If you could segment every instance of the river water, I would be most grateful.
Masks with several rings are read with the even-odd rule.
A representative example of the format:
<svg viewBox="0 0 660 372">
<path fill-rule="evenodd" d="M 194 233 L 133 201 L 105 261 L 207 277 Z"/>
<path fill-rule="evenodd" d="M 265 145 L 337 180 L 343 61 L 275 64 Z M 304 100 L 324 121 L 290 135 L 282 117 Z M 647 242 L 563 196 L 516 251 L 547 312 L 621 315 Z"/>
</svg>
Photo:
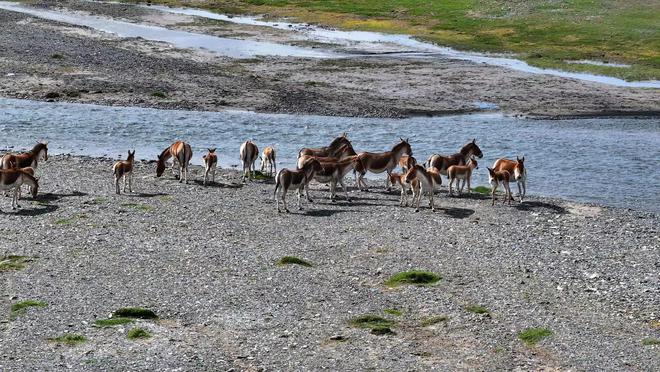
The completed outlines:
<svg viewBox="0 0 660 372">
<path fill-rule="evenodd" d="M 298 150 L 304 146 L 324 146 L 342 132 L 347 132 L 357 151 L 387 151 L 402 137 L 409 137 L 415 157 L 424 161 L 432 153 L 454 153 L 469 140 L 475 137 L 484 154 L 472 185 L 487 184 L 487 167 L 500 157 L 513 157 L 524 154 L 528 171 L 528 193 L 660 212 L 660 119 L 585 119 L 552 121 L 509 118 L 498 114 L 488 114 L 400 119 L 385 119 L 261 114 L 249 112 L 203 112 L 42 102 L 0 98 L 0 129 L 3 134 L 0 149 L 30 148 L 36 140 L 48 140 L 51 153 L 67 153 L 98 156 L 125 157 L 127 149 L 137 149 L 137 159 L 154 159 L 159 152 L 175 140 L 181 139 L 191 143 L 194 153 L 193 163 L 200 164 L 202 152 L 208 147 L 218 147 L 220 166 L 226 167 L 238 165 L 238 149 L 242 141 L 253 138 L 259 146 L 274 145 L 278 151 L 278 167 L 294 167 Z M 372 179 L 382 180 L 382 175 L 371 175 Z"/>
</svg>

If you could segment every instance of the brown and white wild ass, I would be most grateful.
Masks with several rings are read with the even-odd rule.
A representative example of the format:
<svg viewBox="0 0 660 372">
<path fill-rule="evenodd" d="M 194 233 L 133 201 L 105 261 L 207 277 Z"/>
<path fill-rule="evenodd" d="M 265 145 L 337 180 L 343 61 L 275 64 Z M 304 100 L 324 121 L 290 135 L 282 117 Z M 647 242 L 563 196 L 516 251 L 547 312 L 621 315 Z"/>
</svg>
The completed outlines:
<svg viewBox="0 0 660 372">
<path fill-rule="evenodd" d="M 327 162 L 338 161 L 344 159 L 348 157 L 357 155 L 354 150 L 351 144 L 349 143 L 340 146 L 334 153 L 337 156 L 324 156 L 304 155 L 300 155 L 297 161 L 297 166 L 299 170 L 306 161 L 310 160 L 308 159 L 314 158 L 322 162 Z"/>
<path fill-rule="evenodd" d="M 208 153 L 202 156 L 204 163 L 205 167 L 205 171 L 203 185 L 206 186 L 210 173 L 211 177 L 211 182 L 215 182 L 214 177 L 215 179 L 215 174 L 217 166 L 217 159 L 216 148 L 209 148 Z"/>
<path fill-rule="evenodd" d="M 515 161 L 503 158 L 497 159 L 492 167 L 496 171 L 501 171 L 505 170 L 509 172 L 513 177 L 517 183 L 519 192 L 520 202 L 522 203 L 524 198 L 526 194 L 526 169 L 524 163 L 525 159 L 524 156 L 521 158 L 517 157 Z"/>
<path fill-rule="evenodd" d="M 390 184 L 394 186 L 395 185 L 400 185 L 401 189 L 400 206 L 408 206 L 408 191 L 412 188 L 418 187 L 418 183 L 419 181 L 415 179 L 412 181 L 412 185 L 405 181 L 406 173 L 391 172 L 388 176 L 390 179 Z"/>
<path fill-rule="evenodd" d="M 411 168 L 417 164 L 416 158 L 407 155 L 403 155 L 400 159 L 399 161 L 399 165 L 401 168 L 404 175 L 407 171 L 407 170 Z"/>
<path fill-rule="evenodd" d="M 452 188 L 454 181 L 457 181 L 457 186 L 458 194 L 461 194 L 467 181 L 468 193 L 471 191 L 471 178 L 473 170 L 478 169 L 478 164 L 475 158 L 471 158 L 467 165 L 454 165 L 450 166 L 447 170 L 447 176 L 449 180 L 449 195 L 453 195 Z M 463 181 L 461 185 L 461 180 Z"/>
<path fill-rule="evenodd" d="M 276 164 L 276 152 L 274 147 L 268 145 L 263 151 L 261 158 L 261 165 L 260 170 L 263 174 L 268 166 L 268 175 L 271 176 L 277 173 Z"/>
<path fill-rule="evenodd" d="M 365 170 L 357 154 L 340 160 L 332 161 L 320 161 L 321 167 L 322 169 L 314 174 L 313 179 L 321 183 L 330 183 L 331 200 L 334 204 L 336 200 L 336 188 L 338 182 L 341 185 L 346 196 L 346 201 L 351 202 L 346 186 L 343 180 L 346 175 L 352 170 L 360 174 L 364 174 Z M 314 160 L 318 160 L 318 158 L 313 158 Z"/>
<path fill-rule="evenodd" d="M 413 154 L 411 147 L 407 139 L 401 138 L 399 143 L 394 146 L 391 151 L 384 152 L 380 153 L 366 152 L 359 153 L 358 156 L 366 171 L 378 174 L 383 172 L 387 172 L 386 183 L 386 187 L 388 191 L 391 189 L 390 184 L 390 179 L 389 175 L 398 164 L 400 159 L 404 155 L 412 156 Z M 367 190 L 368 186 L 364 180 L 364 173 L 363 173 L 356 176 L 356 184 L 358 188 Z"/>
<path fill-rule="evenodd" d="M 317 159 L 311 159 L 303 165 L 302 169 L 291 170 L 284 168 L 276 176 L 276 183 L 274 193 L 278 213 L 281 211 L 279 205 L 279 199 L 277 195 L 277 192 L 280 187 L 282 188 L 281 197 L 286 212 L 289 212 L 286 202 L 286 194 L 291 189 L 298 191 L 298 209 L 302 210 L 301 197 L 304 189 L 308 200 L 310 200 L 307 185 L 312 179 L 315 173 L 322 169 L 321 165 Z"/>
<path fill-rule="evenodd" d="M 483 157 L 482 151 L 476 143 L 476 139 L 474 139 L 462 147 L 459 152 L 448 156 L 444 155 L 434 154 L 430 156 L 426 163 L 427 168 L 434 167 L 438 169 L 442 175 L 447 175 L 447 169 L 453 165 L 466 165 L 469 159 L 475 156 L 479 158 Z"/>
<path fill-rule="evenodd" d="M 507 170 L 497 171 L 487 167 L 489 174 L 489 182 L 492 187 L 492 192 L 491 190 L 492 198 L 492 205 L 494 205 L 496 197 L 495 194 L 499 184 L 503 184 L 505 191 L 505 197 L 503 203 L 507 202 L 510 204 L 511 198 L 512 200 L 509 184 L 511 176 Z"/>
<path fill-rule="evenodd" d="M 299 151 L 298 157 L 305 155 L 313 156 L 334 157 L 338 157 L 338 152 L 341 146 L 350 143 L 345 132 L 342 135 L 334 139 L 328 146 L 319 148 L 304 148 Z"/>
<path fill-rule="evenodd" d="M 434 203 L 434 195 L 436 180 L 439 176 L 439 171 L 437 170 L 428 171 L 420 165 L 416 165 L 409 169 L 405 176 L 404 181 L 412 185 L 413 194 L 412 205 L 410 206 L 415 206 L 415 212 L 418 212 L 422 194 L 425 192 L 429 194 L 430 209 L 435 212 Z"/>
<path fill-rule="evenodd" d="M 188 171 L 189 163 L 193 155 L 190 145 L 182 141 L 176 141 L 159 155 L 156 168 L 156 173 L 157 177 L 161 177 L 166 167 L 166 162 L 169 158 L 173 158 L 171 170 L 173 175 L 176 177 L 174 170 L 175 164 L 178 164 L 179 175 L 178 173 L 179 182 L 183 181 L 185 175 L 185 182 L 188 183 Z"/>
<path fill-rule="evenodd" d="M 134 161 L 135 149 L 131 153 L 130 149 L 126 160 L 122 160 L 115 162 L 112 169 L 113 171 L 116 194 L 120 194 L 120 188 L 119 183 L 121 178 L 123 177 L 124 183 L 123 192 L 126 193 L 126 186 L 128 182 L 129 192 L 133 193 L 132 192 L 132 181 Z"/>
<path fill-rule="evenodd" d="M 33 198 L 36 198 L 38 191 L 38 180 L 27 172 L 23 171 L 24 170 L 13 168 L 15 169 L 6 169 L 0 170 L 0 189 L 5 190 L 14 190 L 14 195 L 12 201 L 12 209 L 20 208 L 18 201 L 21 186 L 25 184 L 30 187 L 31 193 Z"/>
<path fill-rule="evenodd" d="M 4 169 L 18 168 L 31 167 L 36 170 L 39 161 L 42 160 L 46 161 L 48 158 L 48 151 L 47 142 L 37 142 L 31 150 L 23 153 L 14 154 L 12 153 L 5 154 L 0 161 L 1 168 Z"/>
<path fill-rule="evenodd" d="M 246 178 L 251 180 L 253 175 L 252 173 L 255 171 L 255 166 L 254 164 L 259 156 L 259 152 L 258 148 L 254 142 L 250 140 L 248 140 L 241 144 L 239 151 L 243 169 L 243 174 L 242 178 L 244 182 Z"/>
</svg>

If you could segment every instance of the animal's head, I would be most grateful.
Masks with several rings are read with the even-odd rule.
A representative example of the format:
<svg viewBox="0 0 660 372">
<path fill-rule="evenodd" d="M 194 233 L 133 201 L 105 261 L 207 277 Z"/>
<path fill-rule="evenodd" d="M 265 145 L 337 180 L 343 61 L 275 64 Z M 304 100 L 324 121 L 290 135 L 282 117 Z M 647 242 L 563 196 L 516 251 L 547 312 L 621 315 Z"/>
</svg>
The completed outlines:
<svg viewBox="0 0 660 372">
<path fill-rule="evenodd" d="M 358 156 L 354 155 L 353 158 L 352 162 L 353 164 L 353 168 L 355 171 L 356 172 L 362 175 L 366 174 L 366 169 L 362 161 Z"/>
<path fill-rule="evenodd" d="M 166 168 L 165 161 L 162 155 L 158 155 L 157 158 L 158 158 L 156 166 L 156 175 L 157 177 L 161 177 Z"/>
<path fill-rule="evenodd" d="M 128 150 L 128 154 L 127 159 L 129 161 L 133 160 L 135 155 L 135 150 L 132 151 Z"/>
<path fill-rule="evenodd" d="M 344 132 L 342 135 L 336 138 L 330 143 L 329 147 L 332 148 L 337 148 L 345 144 L 350 144 L 350 142 L 348 138 L 346 133 Z"/>
<path fill-rule="evenodd" d="M 208 148 L 208 152 L 209 154 L 214 153 L 215 153 L 216 149 L 217 148 Z"/>
<path fill-rule="evenodd" d="M 44 161 L 48 160 L 48 142 L 38 142 L 35 148 L 37 151 L 37 155 L 39 159 Z"/>
<path fill-rule="evenodd" d="M 473 140 L 462 147 L 461 152 L 463 154 L 470 154 L 479 158 L 483 158 L 483 153 L 479 147 L 476 143 L 476 139 L 473 139 Z"/>
<path fill-rule="evenodd" d="M 470 159 L 470 166 L 474 169 L 479 169 L 478 167 L 478 163 L 476 159 L 474 157 Z"/>
<path fill-rule="evenodd" d="M 411 146 L 409 143 L 409 139 L 400 138 L 400 142 L 395 146 L 393 152 L 401 151 L 401 153 L 410 156 L 414 155 L 413 154 Z"/>
<path fill-rule="evenodd" d="M 417 165 L 417 163 L 416 158 L 415 158 L 412 156 L 408 156 L 406 160 L 406 168 L 409 169 Z"/>
<path fill-rule="evenodd" d="M 404 180 L 406 183 L 410 183 L 417 177 L 418 169 L 421 166 L 416 165 L 408 170 L 405 175 Z"/>
<path fill-rule="evenodd" d="M 34 184 L 31 188 L 31 194 L 33 198 L 35 198 L 37 197 L 39 185 L 38 180 L 37 178 L 33 179 L 35 180 Z"/>
<path fill-rule="evenodd" d="M 317 159 L 311 158 L 304 163 L 303 168 L 304 169 L 306 174 L 313 174 L 319 172 L 321 172 L 323 169 L 321 164 Z"/>
<path fill-rule="evenodd" d="M 524 156 L 521 158 L 517 157 L 517 162 L 514 167 L 514 178 L 518 181 L 522 179 L 525 173 L 524 160 Z"/>
<path fill-rule="evenodd" d="M 488 167 L 487 168 L 487 169 L 489 173 L 489 183 L 492 185 L 496 183 L 495 171 L 492 168 Z"/>
</svg>

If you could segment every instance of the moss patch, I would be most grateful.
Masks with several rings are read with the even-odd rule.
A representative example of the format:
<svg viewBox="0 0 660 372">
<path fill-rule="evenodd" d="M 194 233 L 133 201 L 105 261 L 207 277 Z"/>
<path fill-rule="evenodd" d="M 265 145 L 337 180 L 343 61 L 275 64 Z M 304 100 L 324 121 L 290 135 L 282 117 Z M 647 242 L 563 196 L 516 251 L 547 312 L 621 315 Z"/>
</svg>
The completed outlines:
<svg viewBox="0 0 660 372">
<path fill-rule="evenodd" d="M 423 319 L 422 319 L 421 323 L 420 323 L 422 327 L 426 327 L 434 325 L 439 323 L 443 323 L 449 320 L 447 316 L 434 316 Z"/>
<path fill-rule="evenodd" d="M 146 204 L 136 203 L 124 203 L 120 205 L 123 207 L 131 208 L 139 211 L 146 212 L 150 212 L 155 208 L 151 206 Z"/>
<path fill-rule="evenodd" d="M 543 339 L 552 335 L 553 333 L 552 331 L 546 328 L 529 328 L 522 331 L 518 333 L 518 337 L 524 342 L 528 345 L 534 345 Z"/>
<path fill-rule="evenodd" d="M 464 308 L 468 311 L 477 314 L 488 314 L 489 312 L 489 310 L 483 306 L 479 305 L 469 305 Z"/>
<path fill-rule="evenodd" d="M 158 98 L 163 98 L 163 99 L 167 97 L 165 93 L 161 92 L 157 92 L 159 91 L 151 93 L 151 96 Z"/>
<path fill-rule="evenodd" d="M 394 321 L 386 319 L 376 315 L 364 315 L 351 319 L 349 322 L 349 324 L 355 327 L 360 328 L 372 329 L 382 327 L 392 327 L 395 323 Z"/>
<path fill-rule="evenodd" d="M 127 308 L 121 308 L 112 313 L 112 318 L 127 318 L 148 319 L 155 319 L 159 317 L 152 310 L 136 307 L 131 307 Z"/>
<path fill-rule="evenodd" d="M 16 319 L 16 317 L 25 313 L 27 309 L 31 307 L 42 308 L 47 306 L 47 303 L 37 300 L 26 300 L 12 304 L 10 310 L 11 310 L 10 319 Z"/>
<path fill-rule="evenodd" d="M 273 178 L 273 177 L 266 174 L 260 171 L 254 171 L 252 176 L 253 176 L 254 179 L 259 180 L 269 180 Z"/>
<path fill-rule="evenodd" d="M 151 337 L 151 333 L 142 328 L 136 327 L 128 331 L 127 338 L 131 340 L 142 339 L 146 339 Z"/>
<path fill-rule="evenodd" d="M 487 186 L 478 186 L 472 189 L 474 192 L 486 195 L 490 195 L 491 193 L 491 188 Z"/>
<path fill-rule="evenodd" d="M 23 269 L 25 266 L 25 262 L 27 261 L 27 257 L 23 256 L 15 255 L 4 256 L 0 257 L 0 272 L 4 271 L 17 270 Z"/>
<path fill-rule="evenodd" d="M 402 311 L 395 309 L 386 309 L 382 311 L 387 314 L 396 316 L 400 316 L 404 313 Z"/>
<path fill-rule="evenodd" d="M 418 270 L 413 270 L 411 271 L 403 272 L 396 274 L 384 283 L 390 287 L 395 287 L 403 285 L 411 285 L 426 286 L 431 285 L 437 282 L 441 279 L 441 276 L 437 274 L 431 272 Z"/>
<path fill-rule="evenodd" d="M 135 322 L 134 321 L 134 319 L 128 318 L 116 317 L 118 318 L 113 318 L 96 320 L 94 323 L 95 327 L 105 328 L 126 324 Z"/>
<path fill-rule="evenodd" d="M 293 264 L 307 267 L 311 267 L 314 266 L 310 263 L 297 257 L 293 256 L 285 256 L 283 257 L 277 261 L 277 265 L 280 266 Z"/>
<path fill-rule="evenodd" d="M 48 339 L 49 341 L 54 342 L 59 344 L 63 344 L 69 346 L 73 346 L 86 342 L 87 340 L 85 336 L 77 334 L 67 334 L 53 338 Z"/>
<path fill-rule="evenodd" d="M 660 345 L 660 339 L 654 338 L 646 338 L 642 340 L 642 344 L 647 346 L 656 345 Z"/>
</svg>

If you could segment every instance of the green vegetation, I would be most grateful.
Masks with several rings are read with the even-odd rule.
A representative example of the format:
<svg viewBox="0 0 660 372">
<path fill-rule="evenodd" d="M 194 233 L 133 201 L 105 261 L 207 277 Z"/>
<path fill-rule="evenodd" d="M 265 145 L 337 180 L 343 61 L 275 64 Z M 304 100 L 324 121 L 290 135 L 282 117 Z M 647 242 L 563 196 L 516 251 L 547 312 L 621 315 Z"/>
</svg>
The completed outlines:
<svg viewBox="0 0 660 372">
<path fill-rule="evenodd" d="M 68 346 L 74 346 L 78 344 L 83 343 L 87 340 L 85 336 L 80 335 L 76 334 L 67 334 L 53 338 L 51 338 L 48 340 L 56 343 L 63 344 L 64 344 Z"/>
<path fill-rule="evenodd" d="M 11 310 L 10 319 L 16 319 L 20 315 L 24 314 L 27 308 L 33 307 L 42 308 L 47 306 L 47 303 L 37 300 L 26 300 L 12 304 L 10 310 Z"/>
<path fill-rule="evenodd" d="M 140 211 L 145 212 L 149 212 L 151 211 L 155 208 L 151 206 L 146 204 L 136 203 L 124 203 L 120 205 L 123 207 L 131 208 Z"/>
<path fill-rule="evenodd" d="M 487 186 L 478 186 L 474 188 L 473 187 L 472 191 L 482 194 L 489 195 L 491 194 L 491 188 Z"/>
<path fill-rule="evenodd" d="M 126 318 L 118 317 L 117 318 L 113 318 L 96 320 L 93 324 L 97 327 L 104 328 L 113 327 L 113 326 L 126 324 L 135 322 L 134 321 L 134 320 L 130 318 Z"/>
<path fill-rule="evenodd" d="M 411 271 L 403 272 L 396 274 L 384 283 L 390 287 L 395 287 L 403 285 L 413 285 L 424 286 L 431 285 L 437 282 L 441 279 L 441 276 L 431 272 L 418 270 L 413 270 Z"/>
<path fill-rule="evenodd" d="M 55 224 L 60 225 L 71 225 L 73 222 L 73 218 L 62 218 L 55 221 Z"/>
<path fill-rule="evenodd" d="M 266 174 L 260 171 L 254 171 L 252 177 L 253 175 L 253 179 L 260 180 L 269 180 L 273 178 L 273 177 Z"/>
<path fill-rule="evenodd" d="M 152 95 L 151 96 L 159 98 L 167 98 L 166 94 L 162 92 L 154 92 L 150 94 Z"/>
<path fill-rule="evenodd" d="M 477 314 L 487 314 L 489 313 L 488 309 L 480 305 L 468 305 L 470 306 L 466 306 L 465 309 L 470 312 Z"/>
<path fill-rule="evenodd" d="M 280 266 L 292 264 L 299 265 L 307 267 L 312 267 L 312 264 L 306 261 L 294 256 L 285 256 L 283 257 L 277 261 L 277 265 Z"/>
<path fill-rule="evenodd" d="M 434 316 L 423 319 L 421 322 L 421 327 L 426 327 L 434 325 L 440 323 L 448 321 L 448 317 L 446 316 Z"/>
<path fill-rule="evenodd" d="M 642 344 L 645 345 L 649 346 L 652 345 L 660 345 L 660 339 L 654 338 L 647 338 L 643 340 L 642 339 Z"/>
<path fill-rule="evenodd" d="M 149 319 L 154 319 L 159 317 L 151 310 L 137 307 L 131 307 L 127 308 L 121 308 L 112 313 L 112 318 L 128 318 Z"/>
<path fill-rule="evenodd" d="M 64 59 L 64 55 L 63 55 L 59 53 L 56 53 L 51 55 L 51 58 L 56 59 Z"/>
<path fill-rule="evenodd" d="M 518 335 L 519 338 L 528 345 L 534 345 L 543 339 L 552 335 L 553 333 L 552 331 L 546 328 L 530 328 L 520 332 Z"/>
<path fill-rule="evenodd" d="M 131 340 L 139 339 L 143 339 L 150 338 L 151 334 L 147 331 L 142 328 L 137 327 L 130 329 L 127 335 L 127 338 Z"/>
<path fill-rule="evenodd" d="M 27 257 L 23 256 L 15 255 L 4 256 L 0 257 L 0 272 L 14 270 L 19 270 L 25 268 L 25 262 L 27 261 Z"/>
<path fill-rule="evenodd" d="M 385 308 L 384 313 L 391 315 L 397 316 L 401 316 L 403 313 L 402 311 L 395 309 L 386 309 Z"/>
<path fill-rule="evenodd" d="M 379 316 L 373 315 L 365 315 L 355 318 L 351 319 L 348 323 L 354 327 L 366 329 L 370 329 L 372 334 L 381 335 L 395 334 L 390 327 L 394 326 L 397 322 L 390 320 L 386 319 Z"/>
<path fill-rule="evenodd" d="M 275 18 L 288 17 L 300 21 L 347 29 L 409 34 L 422 39 L 464 50 L 517 53 L 518 57 L 535 66 L 610 75 L 629 80 L 660 79 L 660 9 L 655 2 L 636 0 L 567 0 L 563 1 L 543 0 L 512 1 L 508 0 L 465 0 L 443 1 L 391 0 L 212 0 L 152 0 L 152 2 L 176 6 L 202 7 L 217 12 L 267 14 Z M 629 68 L 568 63 L 575 60 L 627 63 Z M 122 0 L 126 2 L 138 2 L 133 0 Z"/>
</svg>

